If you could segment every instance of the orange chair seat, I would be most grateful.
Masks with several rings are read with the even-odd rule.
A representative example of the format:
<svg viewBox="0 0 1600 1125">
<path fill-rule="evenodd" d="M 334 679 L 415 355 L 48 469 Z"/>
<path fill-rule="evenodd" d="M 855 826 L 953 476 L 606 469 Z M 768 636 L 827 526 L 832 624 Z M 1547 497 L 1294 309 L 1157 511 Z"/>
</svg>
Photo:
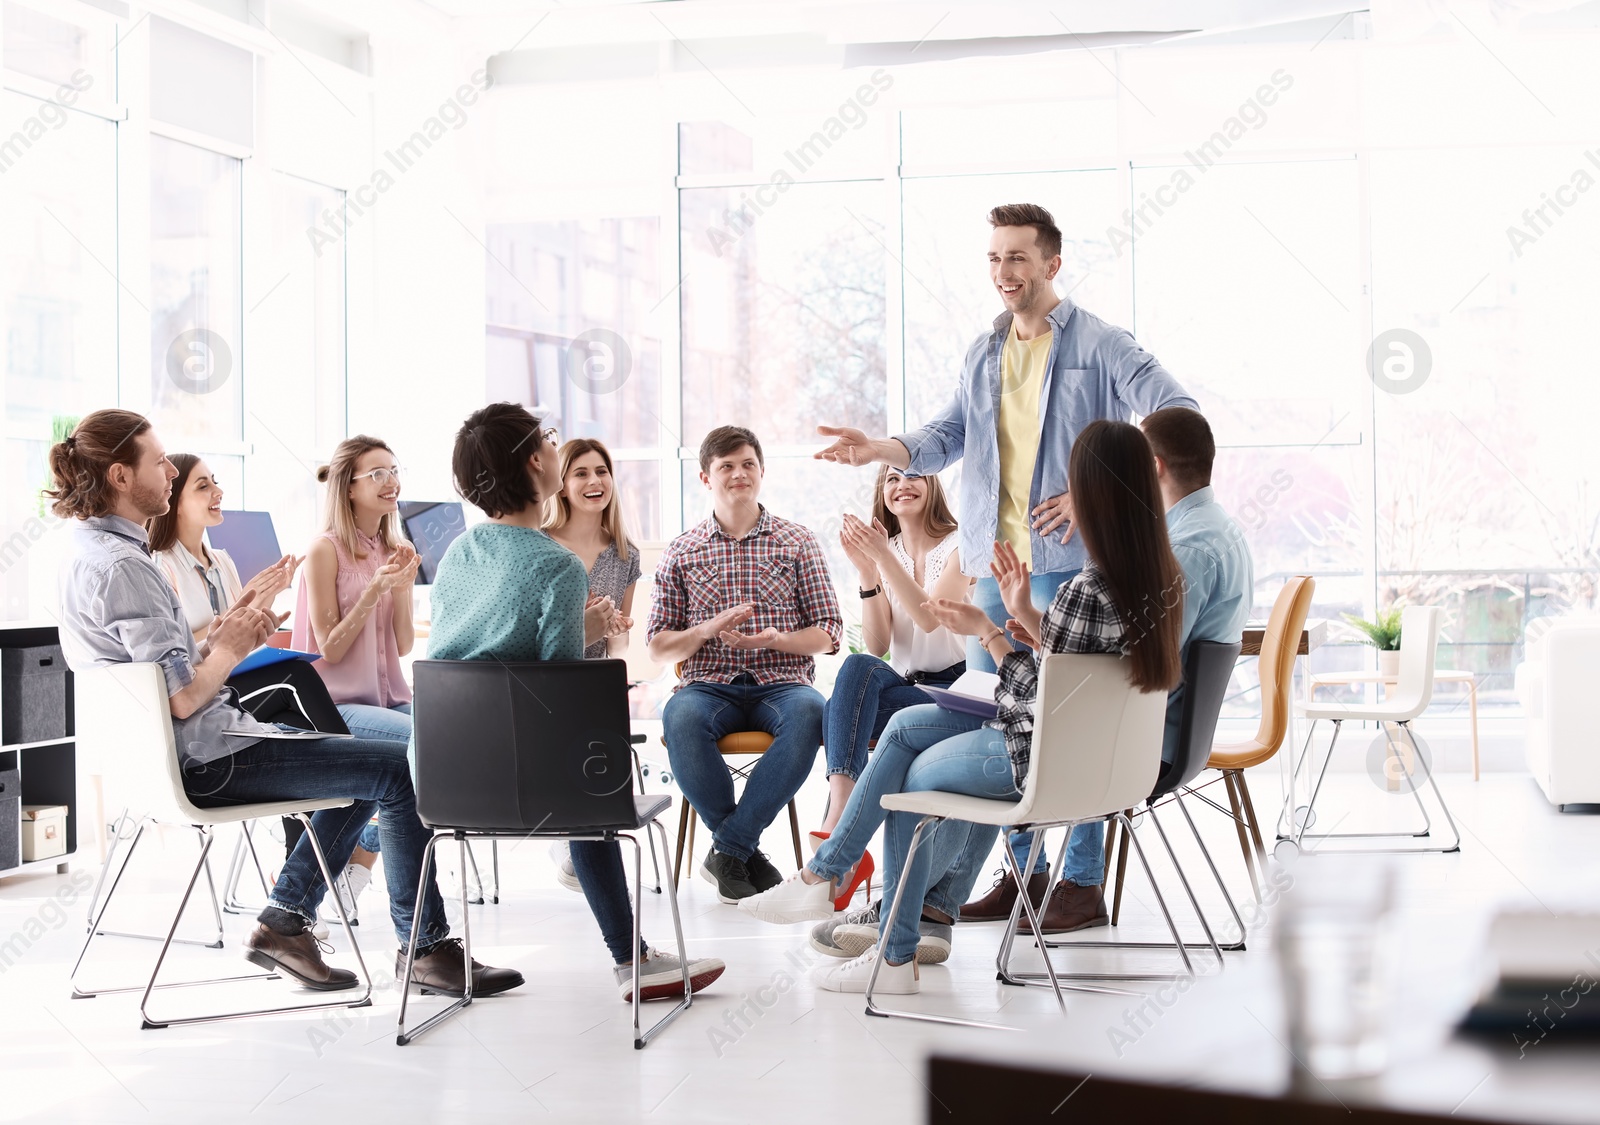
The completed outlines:
<svg viewBox="0 0 1600 1125">
<path fill-rule="evenodd" d="M 1239 742 L 1222 744 L 1214 744 L 1207 765 L 1211 769 L 1228 770 L 1247 769 L 1270 760 L 1277 751 L 1277 746 L 1254 738 Z"/>
<path fill-rule="evenodd" d="M 716 742 L 718 750 L 724 755 L 759 755 L 767 751 L 773 743 L 773 735 L 758 731 L 737 731 L 724 736 Z"/>
</svg>

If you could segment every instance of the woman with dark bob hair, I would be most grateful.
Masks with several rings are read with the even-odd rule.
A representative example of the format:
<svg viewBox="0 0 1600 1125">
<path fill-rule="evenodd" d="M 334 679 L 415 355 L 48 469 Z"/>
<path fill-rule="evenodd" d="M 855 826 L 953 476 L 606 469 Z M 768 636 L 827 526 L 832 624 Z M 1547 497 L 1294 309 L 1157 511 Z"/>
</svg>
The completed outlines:
<svg viewBox="0 0 1600 1125">
<path fill-rule="evenodd" d="M 429 658 L 442 660 L 577 661 L 584 658 L 586 628 L 602 637 L 614 624 L 616 608 L 604 598 L 590 605 L 585 563 L 542 530 L 545 502 L 561 490 L 560 458 L 555 431 L 521 405 L 501 402 L 470 414 L 456 435 L 452 467 L 455 488 L 465 500 L 482 510 L 489 519 L 464 530 L 441 559 L 433 585 Z M 619 845 L 614 841 L 572 841 L 570 847 L 572 866 L 615 963 L 614 976 L 624 1002 L 632 1001 L 632 962 L 639 955 L 641 1001 L 674 998 L 683 995 L 683 964 L 675 953 L 643 945 L 636 951 L 632 948 L 633 916 Z M 726 967 L 719 958 L 697 958 L 688 965 L 692 990 L 697 991 L 718 979 Z"/>
</svg>

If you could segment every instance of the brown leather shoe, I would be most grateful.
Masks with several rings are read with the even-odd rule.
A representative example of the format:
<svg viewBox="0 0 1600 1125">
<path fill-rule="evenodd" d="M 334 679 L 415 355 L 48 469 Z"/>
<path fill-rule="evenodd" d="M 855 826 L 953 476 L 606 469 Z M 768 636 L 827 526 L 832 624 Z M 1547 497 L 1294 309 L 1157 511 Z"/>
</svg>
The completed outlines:
<svg viewBox="0 0 1600 1125">
<path fill-rule="evenodd" d="M 245 938 L 246 959 L 259 967 L 287 975 L 306 988 L 322 991 L 342 990 L 356 987 L 360 981 L 353 971 L 328 966 L 322 958 L 323 949 L 308 930 L 292 937 L 280 934 L 262 923 Z"/>
<path fill-rule="evenodd" d="M 1009 918 L 1016 901 L 1016 883 L 1008 868 L 1002 868 L 994 885 L 983 897 L 960 908 L 957 922 L 982 922 L 1005 921 Z M 1030 900 L 1037 909 L 1043 901 L 1048 890 L 1048 875 L 1040 872 L 1030 875 L 1028 882 Z"/>
<path fill-rule="evenodd" d="M 1107 925 L 1109 921 L 1102 886 L 1080 886 L 1069 880 L 1058 881 L 1052 890 L 1040 921 L 1042 933 L 1059 934 Z M 1025 916 L 1018 919 L 1017 933 L 1022 934 L 1032 933 Z"/>
<path fill-rule="evenodd" d="M 412 985 L 428 992 L 459 998 L 465 994 L 464 948 L 460 938 L 448 938 L 434 946 L 427 956 L 418 956 L 413 966 Z M 522 985 L 525 979 L 518 970 L 507 968 L 485 967 L 474 959 L 472 963 L 472 991 L 474 997 L 494 995 Z M 405 950 L 399 950 L 396 959 L 396 981 L 403 981 L 405 973 Z"/>
</svg>

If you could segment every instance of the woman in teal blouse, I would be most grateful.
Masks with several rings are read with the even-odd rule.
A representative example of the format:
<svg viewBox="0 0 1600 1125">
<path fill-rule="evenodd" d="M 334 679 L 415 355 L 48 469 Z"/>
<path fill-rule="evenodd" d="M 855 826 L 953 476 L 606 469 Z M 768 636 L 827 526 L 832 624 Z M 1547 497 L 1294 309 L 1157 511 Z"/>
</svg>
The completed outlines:
<svg viewBox="0 0 1600 1125">
<path fill-rule="evenodd" d="M 488 521 L 469 528 L 454 541 L 440 562 L 431 593 L 430 659 L 529 661 L 582 659 L 586 638 L 605 637 L 616 611 L 607 601 L 589 605 L 587 571 L 579 558 L 540 530 L 543 499 L 561 488 L 555 433 L 521 405 L 498 402 L 470 415 L 456 435 L 452 469 L 456 488 L 463 498 L 484 511 Z M 624 1001 L 632 1000 L 632 909 L 618 842 L 575 841 L 570 845 L 573 867 L 615 963 L 614 974 Z M 642 945 L 640 975 L 642 1001 L 682 996 L 682 962 L 672 953 Z M 696 992 L 718 978 L 726 967 L 719 958 L 700 958 L 689 963 L 691 986 Z"/>
</svg>

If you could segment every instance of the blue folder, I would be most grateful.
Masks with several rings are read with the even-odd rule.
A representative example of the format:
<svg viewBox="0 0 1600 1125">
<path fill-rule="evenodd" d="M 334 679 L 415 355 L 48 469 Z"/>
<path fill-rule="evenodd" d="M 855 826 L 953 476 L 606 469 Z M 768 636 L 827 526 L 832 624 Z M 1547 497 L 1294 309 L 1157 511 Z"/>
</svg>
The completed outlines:
<svg viewBox="0 0 1600 1125">
<path fill-rule="evenodd" d="M 320 654 L 310 653 L 284 648 L 276 648 L 269 646 L 263 646 L 251 652 L 235 668 L 232 674 L 236 675 L 291 660 L 298 659 L 313 662 L 320 659 Z"/>
</svg>

